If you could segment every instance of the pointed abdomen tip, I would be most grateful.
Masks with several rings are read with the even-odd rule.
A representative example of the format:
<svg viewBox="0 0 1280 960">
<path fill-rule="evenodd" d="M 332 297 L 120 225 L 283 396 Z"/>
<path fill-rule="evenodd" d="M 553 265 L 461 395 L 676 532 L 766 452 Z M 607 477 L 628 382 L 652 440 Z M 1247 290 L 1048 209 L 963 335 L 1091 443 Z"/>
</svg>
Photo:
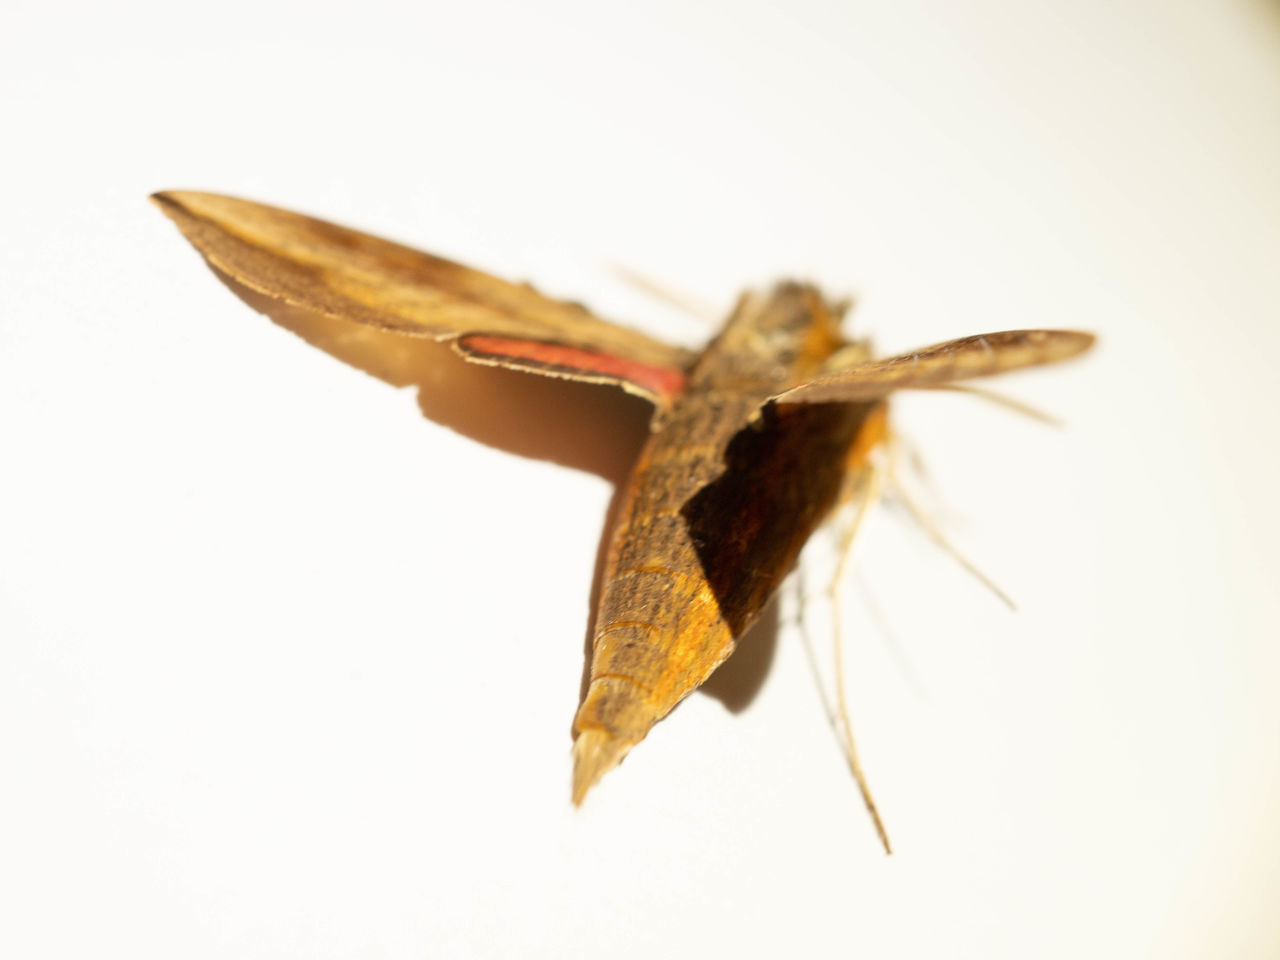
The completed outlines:
<svg viewBox="0 0 1280 960">
<path fill-rule="evenodd" d="M 579 734 L 573 745 L 574 765 L 572 798 L 575 805 L 580 805 L 591 787 L 606 773 L 617 765 L 634 745 L 601 729 L 588 729 Z"/>
</svg>

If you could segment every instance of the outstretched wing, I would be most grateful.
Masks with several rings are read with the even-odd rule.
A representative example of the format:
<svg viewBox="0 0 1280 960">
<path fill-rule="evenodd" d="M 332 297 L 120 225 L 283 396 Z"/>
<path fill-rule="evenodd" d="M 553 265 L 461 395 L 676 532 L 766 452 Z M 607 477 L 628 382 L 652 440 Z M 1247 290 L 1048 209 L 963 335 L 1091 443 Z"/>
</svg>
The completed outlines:
<svg viewBox="0 0 1280 960">
<path fill-rule="evenodd" d="M 1019 330 L 966 337 L 939 344 L 913 352 L 873 361 L 859 362 L 823 375 L 771 398 L 778 403 L 846 402 L 872 401 L 898 389 L 932 388 L 957 382 L 1070 359 L 1089 349 L 1096 339 L 1091 333 L 1061 330 Z"/>
<path fill-rule="evenodd" d="M 327 222 L 253 202 L 213 194 L 177 191 L 154 194 L 153 199 L 214 268 L 246 287 L 284 304 L 409 335 L 450 342 L 468 360 L 570 379 L 617 384 L 664 407 L 682 388 L 691 355 L 686 351 L 598 318 L 579 305 L 547 298 L 528 286 L 509 283 L 438 257 Z"/>
</svg>

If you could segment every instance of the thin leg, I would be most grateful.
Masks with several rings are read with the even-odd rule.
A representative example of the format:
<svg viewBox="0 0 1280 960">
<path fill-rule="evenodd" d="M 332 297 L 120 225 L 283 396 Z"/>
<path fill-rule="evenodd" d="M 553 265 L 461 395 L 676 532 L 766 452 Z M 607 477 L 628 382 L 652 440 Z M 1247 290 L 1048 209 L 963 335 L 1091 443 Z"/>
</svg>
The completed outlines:
<svg viewBox="0 0 1280 960">
<path fill-rule="evenodd" d="M 1016 605 L 1008 595 L 949 541 L 938 525 L 919 505 L 900 479 L 897 468 L 899 441 L 890 436 L 889 441 L 889 476 L 893 498 L 903 506 L 930 539 L 972 576 L 1012 610 L 1016 610 Z"/>
<path fill-rule="evenodd" d="M 846 693 L 839 591 L 856 536 L 871 506 L 879 499 L 882 489 L 882 471 L 874 466 L 868 466 L 863 475 L 855 478 L 851 484 L 846 500 L 857 499 L 856 513 L 842 532 L 840 540 L 840 555 L 828 591 L 832 607 L 833 631 L 833 658 L 835 677 L 837 727 L 849 766 L 886 853 L 892 853 L 891 845 L 860 761 L 854 740 Z"/>
<path fill-rule="evenodd" d="M 969 394 L 993 403 L 1049 426 L 1060 428 L 1064 426 L 1063 421 L 1053 415 L 1005 394 L 985 388 L 964 384 L 943 384 L 928 389 Z"/>
</svg>

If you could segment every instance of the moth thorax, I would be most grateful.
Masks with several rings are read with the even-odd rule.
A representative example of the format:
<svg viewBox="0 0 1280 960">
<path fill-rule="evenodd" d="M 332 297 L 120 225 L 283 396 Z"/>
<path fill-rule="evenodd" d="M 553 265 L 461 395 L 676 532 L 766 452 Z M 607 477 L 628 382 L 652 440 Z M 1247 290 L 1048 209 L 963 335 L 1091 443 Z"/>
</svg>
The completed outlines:
<svg viewBox="0 0 1280 960">
<path fill-rule="evenodd" d="M 739 381 L 780 389 L 815 376 L 825 360 L 845 343 L 840 334 L 841 309 L 830 306 L 814 286 L 795 282 L 782 282 L 766 293 L 751 291 L 742 296 L 722 331 L 708 348 L 694 370 L 692 381 Z"/>
</svg>

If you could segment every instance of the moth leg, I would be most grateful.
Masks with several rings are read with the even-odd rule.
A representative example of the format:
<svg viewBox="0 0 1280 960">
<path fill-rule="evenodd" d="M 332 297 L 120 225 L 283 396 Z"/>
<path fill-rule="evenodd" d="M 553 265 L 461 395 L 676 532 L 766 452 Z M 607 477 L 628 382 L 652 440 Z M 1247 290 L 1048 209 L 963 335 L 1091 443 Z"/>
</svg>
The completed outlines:
<svg viewBox="0 0 1280 960">
<path fill-rule="evenodd" d="M 994 581 L 954 546 L 942 531 L 940 526 L 916 500 L 906 485 L 902 482 L 899 467 L 902 442 L 894 434 L 887 437 L 888 459 L 888 480 L 894 500 L 902 505 L 927 536 L 967 572 L 1012 610 L 1016 610 L 1016 604 Z"/>
<path fill-rule="evenodd" d="M 943 384 L 927 389 L 970 394 L 1049 426 L 1060 428 L 1064 426 L 1063 421 L 1055 416 L 1006 394 L 986 388 L 963 384 Z"/>
<path fill-rule="evenodd" d="M 856 502 L 854 515 L 840 532 L 839 557 L 828 590 L 832 613 L 833 637 L 833 667 L 835 675 L 836 709 L 835 724 L 851 772 L 855 779 L 864 803 L 886 852 L 892 854 L 891 844 L 871 791 L 855 745 L 846 692 L 839 586 L 843 580 L 854 541 L 870 509 L 881 498 L 884 476 L 882 468 L 868 460 L 857 472 L 851 473 L 841 504 Z"/>
</svg>

